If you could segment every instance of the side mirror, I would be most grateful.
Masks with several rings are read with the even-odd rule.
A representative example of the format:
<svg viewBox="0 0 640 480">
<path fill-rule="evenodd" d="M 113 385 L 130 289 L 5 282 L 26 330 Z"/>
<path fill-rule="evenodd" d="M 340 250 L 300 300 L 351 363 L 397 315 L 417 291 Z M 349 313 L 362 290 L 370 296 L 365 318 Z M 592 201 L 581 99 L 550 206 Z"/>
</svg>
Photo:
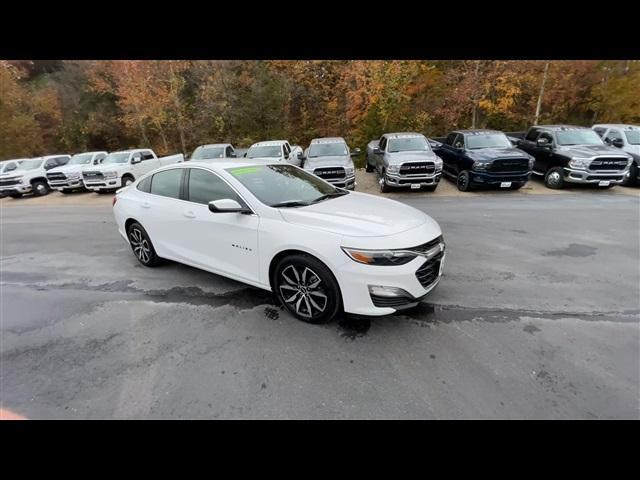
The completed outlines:
<svg viewBox="0 0 640 480">
<path fill-rule="evenodd" d="M 611 145 L 618 148 L 622 148 L 624 147 L 624 143 L 622 139 L 620 138 L 616 138 L 612 140 L 611 141 Z"/>
<path fill-rule="evenodd" d="M 209 210 L 214 213 L 248 213 L 251 211 L 249 209 L 240 205 L 236 200 L 230 199 L 220 199 L 208 203 Z"/>
<path fill-rule="evenodd" d="M 536 143 L 538 147 L 547 148 L 551 146 L 547 138 L 539 138 L 536 142 Z"/>
<path fill-rule="evenodd" d="M 284 160 L 288 160 L 290 157 L 290 155 L 288 154 L 284 154 L 283 156 Z"/>
<path fill-rule="evenodd" d="M 373 151 L 374 154 L 379 155 L 383 154 L 382 150 L 378 147 L 375 147 Z"/>
<path fill-rule="evenodd" d="M 361 150 L 360 148 L 356 148 L 351 152 L 351 156 L 357 156 L 361 155 Z"/>
<path fill-rule="evenodd" d="M 464 148 L 463 144 L 460 142 L 456 142 L 454 146 L 455 148 L 459 150 L 463 150 Z"/>
<path fill-rule="evenodd" d="M 297 157 L 299 159 L 303 159 L 304 157 L 304 153 L 302 152 L 298 152 Z"/>
<path fill-rule="evenodd" d="M 137 164 L 141 162 L 142 161 L 141 157 L 135 157 L 131 159 L 131 164 Z"/>
</svg>

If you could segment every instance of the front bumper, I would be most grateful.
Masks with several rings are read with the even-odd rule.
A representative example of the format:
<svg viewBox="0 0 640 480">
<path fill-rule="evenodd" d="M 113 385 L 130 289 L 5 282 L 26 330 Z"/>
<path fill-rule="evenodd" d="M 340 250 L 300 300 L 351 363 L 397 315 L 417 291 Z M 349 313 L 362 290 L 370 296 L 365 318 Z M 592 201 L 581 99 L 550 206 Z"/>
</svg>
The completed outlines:
<svg viewBox="0 0 640 480">
<path fill-rule="evenodd" d="M 81 178 L 77 179 L 55 180 L 48 181 L 50 187 L 57 190 L 61 191 L 64 189 L 75 189 L 84 188 L 83 180 Z"/>
<path fill-rule="evenodd" d="M 91 180 L 84 180 L 83 183 L 85 188 L 89 190 L 95 191 L 108 190 L 114 190 L 122 187 L 122 178 L 103 178 L 105 179 Z"/>
<path fill-rule="evenodd" d="M 620 184 L 628 173 L 628 169 L 622 171 L 618 170 L 605 172 L 603 171 L 595 172 L 587 170 L 578 170 L 565 167 L 564 170 L 564 182 L 583 184 L 597 184 L 602 181 L 607 181 L 611 184 Z"/>
<path fill-rule="evenodd" d="M 17 185 L 4 186 L 0 186 L 0 195 L 5 196 L 16 194 L 26 194 L 32 192 L 32 188 L 31 184 L 15 184 Z"/>
<path fill-rule="evenodd" d="M 344 311 L 349 314 L 369 316 L 377 316 L 388 315 L 418 305 L 427 294 L 436 287 L 442 277 L 446 256 L 446 251 L 442 250 L 437 259 L 427 259 L 423 257 L 417 257 L 407 264 L 396 266 L 376 266 L 361 264 L 350 259 L 337 270 L 337 277 L 342 291 Z M 370 293 L 369 286 L 395 287 L 406 291 L 404 298 L 385 299 L 377 298 Z M 418 280 L 417 272 L 426 266 L 432 266 L 437 261 L 437 269 L 428 284 L 424 285 Z"/>
<path fill-rule="evenodd" d="M 328 182 L 337 187 L 344 188 L 351 190 L 355 188 L 356 184 L 355 179 L 355 174 L 353 177 L 349 177 L 340 179 L 324 179 Z"/>
<path fill-rule="evenodd" d="M 418 175 L 405 175 L 384 173 L 384 181 L 387 186 L 401 188 L 409 188 L 413 185 L 418 184 L 421 186 L 432 186 L 437 184 L 440 180 L 442 176 L 442 170 L 430 174 Z"/>
<path fill-rule="evenodd" d="M 531 171 L 524 174 L 520 173 L 491 173 L 472 170 L 471 173 L 471 183 L 474 185 L 480 185 L 495 186 L 505 182 L 510 182 L 513 184 L 520 184 L 524 185 L 530 179 Z"/>
</svg>

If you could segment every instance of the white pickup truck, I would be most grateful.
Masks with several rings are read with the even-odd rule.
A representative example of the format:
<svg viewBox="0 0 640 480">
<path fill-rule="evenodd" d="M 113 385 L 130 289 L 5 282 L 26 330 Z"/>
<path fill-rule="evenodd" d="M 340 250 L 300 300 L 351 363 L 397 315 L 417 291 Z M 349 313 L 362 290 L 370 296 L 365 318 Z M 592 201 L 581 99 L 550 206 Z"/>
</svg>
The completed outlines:
<svg viewBox="0 0 640 480">
<path fill-rule="evenodd" d="M 291 146 L 287 140 L 275 140 L 273 141 L 265 141 L 256 143 L 251 146 L 245 155 L 246 158 L 257 160 L 277 161 L 278 160 L 287 162 L 300 167 L 302 164 L 303 149 L 299 146 Z"/>
<path fill-rule="evenodd" d="M 14 198 L 18 198 L 27 193 L 32 193 L 37 196 L 47 195 L 50 191 L 50 188 L 46 178 L 47 171 L 59 166 L 64 165 L 71 159 L 71 155 L 50 155 L 21 161 L 17 168 L 5 173 L 0 174 L 0 195 Z"/>
<path fill-rule="evenodd" d="M 99 166 L 83 170 L 83 180 L 85 188 L 97 192 L 112 191 L 131 184 L 139 177 L 159 167 L 176 163 L 184 162 L 184 154 L 179 154 L 158 158 L 151 149 L 134 149 L 109 153 Z"/>
<path fill-rule="evenodd" d="M 100 164 L 109 154 L 105 151 L 98 151 L 96 152 L 88 152 L 75 154 L 67 164 L 52 169 L 47 172 L 46 177 L 50 187 L 66 194 L 78 189 L 84 189 L 83 176 L 83 171 L 87 169 Z"/>
</svg>

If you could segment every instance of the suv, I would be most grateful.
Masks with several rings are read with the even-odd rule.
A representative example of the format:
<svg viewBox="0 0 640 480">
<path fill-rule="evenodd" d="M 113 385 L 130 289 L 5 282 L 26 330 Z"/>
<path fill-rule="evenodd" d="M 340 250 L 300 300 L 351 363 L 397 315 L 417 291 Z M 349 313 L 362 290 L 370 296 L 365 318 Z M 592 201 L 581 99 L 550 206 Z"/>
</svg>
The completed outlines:
<svg viewBox="0 0 640 480">
<path fill-rule="evenodd" d="M 590 128 L 566 125 L 540 125 L 530 127 L 523 139 L 517 141 L 517 147 L 536 157 L 532 173 L 543 176 L 545 184 L 548 188 L 559 189 L 566 183 L 593 184 L 603 187 L 609 187 L 621 183 L 627 174 L 632 161 L 632 157 L 618 148 L 607 146 L 597 134 Z"/>
<path fill-rule="evenodd" d="M 528 181 L 534 161 L 534 157 L 519 149 L 515 148 L 503 132 L 492 130 L 459 130 L 450 133 L 439 147 L 433 148 L 443 161 L 443 174 L 456 181 L 457 186 L 460 191 L 467 191 L 479 186 L 494 186 L 516 190 L 520 188 Z"/>
<path fill-rule="evenodd" d="M 360 149 L 356 148 L 352 153 L 344 139 L 340 137 L 332 137 L 330 138 L 318 138 L 311 140 L 310 144 L 302 157 L 303 167 L 306 171 L 315 175 L 338 187 L 354 190 L 356 185 L 355 178 L 355 167 L 352 158 L 354 156 L 360 155 Z"/>
<path fill-rule="evenodd" d="M 629 174 L 625 177 L 623 184 L 629 186 L 640 185 L 640 126 L 620 124 L 597 124 L 591 128 L 604 140 L 605 144 L 622 149 L 633 157 L 633 162 L 630 168 Z"/>
<path fill-rule="evenodd" d="M 0 194 L 4 195 L 8 195 L 14 198 L 20 198 L 23 194 L 32 193 L 36 196 L 46 195 L 50 192 L 50 188 L 46 178 L 46 172 L 56 167 L 66 164 L 70 159 L 71 155 L 51 155 L 21 161 L 18 168 L 6 173 L 0 174 Z"/>
<path fill-rule="evenodd" d="M 391 187 L 418 189 L 424 187 L 431 192 L 435 190 L 441 178 L 443 162 L 433 151 L 427 138 L 422 134 L 410 132 L 404 133 L 391 133 L 383 134 L 380 139 L 371 141 L 367 146 L 366 171 L 370 172 L 376 170 L 379 177 L 380 192 L 389 192 Z"/>
</svg>

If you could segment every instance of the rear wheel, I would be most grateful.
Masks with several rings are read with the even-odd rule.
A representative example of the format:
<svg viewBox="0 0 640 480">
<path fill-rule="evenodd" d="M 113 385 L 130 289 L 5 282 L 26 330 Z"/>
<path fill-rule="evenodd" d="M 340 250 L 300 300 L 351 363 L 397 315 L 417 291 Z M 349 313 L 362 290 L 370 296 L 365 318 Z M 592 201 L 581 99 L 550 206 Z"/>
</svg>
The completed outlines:
<svg viewBox="0 0 640 480">
<path fill-rule="evenodd" d="M 33 194 L 36 196 L 42 196 L 46 195 L 50 192 L 50 188 L 48 184 L 44 181 L 40 180 L 37 180 L 32 183 Z"/>
<path fill-rule="evenodd" d="M 152 243 L 145 229 L 139 224 L 139 223 L 135 222 L 129 226 L 127 233 L 130 244 L 134 254 L 140 263 L 148 267 L 152 267 L 156 266 L 160 263 L 160 259 L 156 253 Z"/>
<path fill-rule="evenodd" d="M 548 170 L 544 178 L 545 184 L 548 188 L 555 189 L 560 189 L 564 186 L 563 171 L 562 167 L 555 167 Z"/>
<path fill-rule="evenodd" d="M 286 257 L 279 261 L 275 268 L 272 283 L 277 296 L 281 302 L 293 316 L 302 321 L 315 324 L 327 322 L 334 318 L 342 308 L 341 294 L 336 280 L 331 272 L 322 262 L 311 256 L 303 254 L 295 254 Z"/>
<path fill-rule="evenodd" d="M 457 182 L 456 182 L 458 190 L 461 191 L 466 192 L 471 190 L 471 183 L 469 171 L 465 170 L 460 172 L 457 178 Z"/>
</svg>

